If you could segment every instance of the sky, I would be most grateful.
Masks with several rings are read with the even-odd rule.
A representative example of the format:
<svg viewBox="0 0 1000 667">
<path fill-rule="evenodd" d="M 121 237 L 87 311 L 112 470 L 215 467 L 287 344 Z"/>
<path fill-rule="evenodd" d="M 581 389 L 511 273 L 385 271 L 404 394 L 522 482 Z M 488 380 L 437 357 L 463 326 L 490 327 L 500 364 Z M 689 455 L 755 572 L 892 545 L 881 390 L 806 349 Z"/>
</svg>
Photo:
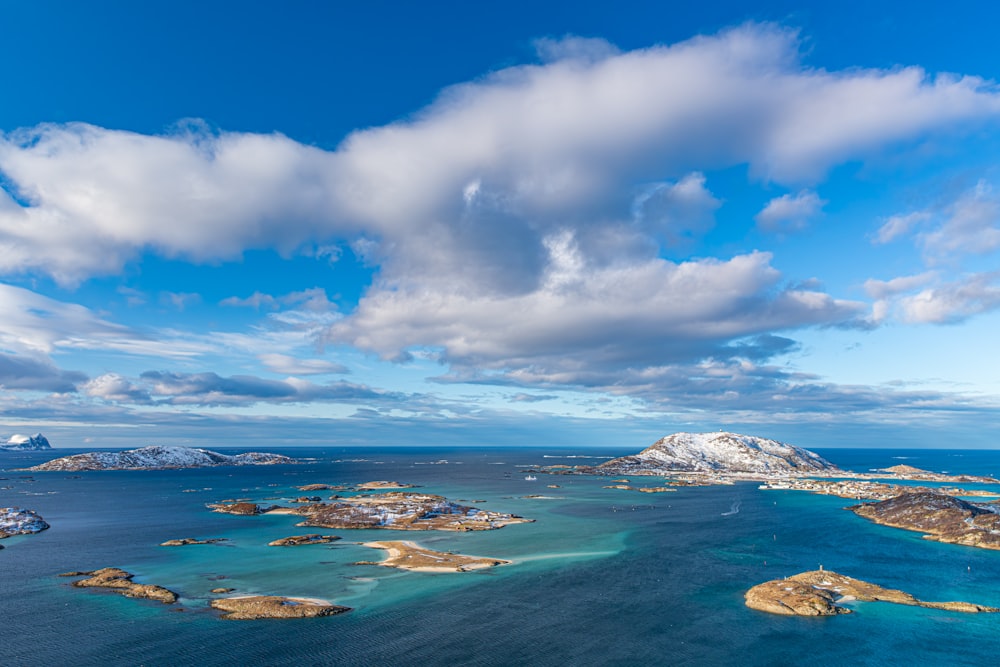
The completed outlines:
<svg viewBox="0 0 1000 667">
<path fill-rule="evenodd" d="M 732 430 L 810 447 L 995 448 L 1000 444 L 1000 377 L 995 349 L 1000 317 L 1000 58 L 993 34 L 1000 10 L 985 2 L 922 3 L 664 2 L 270 2 L 112 1 L 1 1 L 0 62 L 5 63 L 0 96 L 0 434 L 43 432 L 56 447 L 371 445 L 644 447 L 669 432 Z"/>
</svg>

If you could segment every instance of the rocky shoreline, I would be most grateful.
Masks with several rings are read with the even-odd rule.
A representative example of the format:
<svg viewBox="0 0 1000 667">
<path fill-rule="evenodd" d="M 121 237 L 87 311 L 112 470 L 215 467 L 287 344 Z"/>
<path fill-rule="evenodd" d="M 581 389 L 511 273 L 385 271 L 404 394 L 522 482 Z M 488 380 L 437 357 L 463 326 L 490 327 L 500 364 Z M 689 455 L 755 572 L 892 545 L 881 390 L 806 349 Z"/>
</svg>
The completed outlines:
<svg viewBox="0 0 1000 667">
<path fill-rule="evenodd" d="M 349 607 L 335 605 L 325 600 L 308 598 L 273 596 L 239 596 L 212 600 L 210 604 L 211 608 L 224 612 L 220 618 L 228 620 L 250 620 L 324 617 L 351 611 Z"/>
<path fill-rule="evenodd" d="M 87 577 L 72 583 L 73 587 L 107 589 L 128 597 L 154 600 L 168 604 L 175 603 L 179 597 L 176 593 L 160 586 L 149 584 L 139 584 L 132 581 L 133 574 L 118 568 L 110 567 L 92 571 L 70 572 L 58 575 L 64 577 Z"/>
<path fill-rule="evenodd" d="M 1000 515 L 993 510 L 947 495 L 931 492 L 905 493 L 876 503 L 866 503 L 847 508 L 854 513 L 878 524 L 923 533 L 925 539 L 946 543 L 1000 550 Z"/>
</svg>

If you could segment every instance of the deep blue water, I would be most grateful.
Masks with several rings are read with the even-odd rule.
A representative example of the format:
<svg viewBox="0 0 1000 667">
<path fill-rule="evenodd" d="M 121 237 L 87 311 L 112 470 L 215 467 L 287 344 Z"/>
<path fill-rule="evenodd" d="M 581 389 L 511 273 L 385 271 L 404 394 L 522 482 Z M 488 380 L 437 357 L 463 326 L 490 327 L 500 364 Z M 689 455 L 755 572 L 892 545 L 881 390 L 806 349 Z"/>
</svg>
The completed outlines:
<svg viewBox="0 0 1000 667">
<path fill-rule="evenodd" d="M 874 525 L 842 510 L 850 501 L 787 491 L 760 491 L 756 484 L 682 489 L 675 493 L 650 495 L 602 488 L 607 479 L 538 475 L 538 481 L 525 481 L 522 465 L 599 462 L 548 457 L 577 453 L 613 456 L 623 451 L 432 449 L 334 449 L 280 450 L 314 460 L 304 465 L 164 471 L 30 474 L 11 470 L 52 458 L 38 453 L 0 453 L 0 506 L 30 507 L 53 525 L 42 534 L 6 539 L 0 555 L 0 664 L 7 665 L 648 665 L 980 665 L 993 663 L 1000 646 L 1000 615 L 968 615 L 878 603 L 857 603 L 851 615 L 819 619 L 777 617 L 746 609 L 741 596 L 753 584 L 820 566 L 907 591 L 927 600 L 962 600 L 1000 606 L 1000 552 L 927 542 L 917 534 Z M 265 546 L 271 539 L 306 532 L 289 516 L 239 517 L 210 513 L 204 503 L 230 498 L 279 499 L 302 494 L 293 487 L 309 483 L 355 483 L 379 479 L 398 480 L 485 508 L 533 517 L 538 521 L 475 534 L 334 530 L 344 539 L 331 545 L 278 549 Z M 354 608 L 347 614 L 321 619 L 242 622 L 220 620 L 206 607 L 215 586 L 234 586 L 238 592 L 322 597 Z M 355 543 L 373 539 L 412 539 L 432 548 L 511 559 L 514 565 L 461 575 L 413 573 L 351 563 L 382 558 L 380 553 Z M 927 469 L 980 474 L 1000 473 L 1000 451 L 820 450 L 821 454 L 845 468 L 860 470 L 906 463 Z M 73 588 L 58 572 L 120 566 L 135 573 L 137 581 L 163 585 L 180 593 L 182 613 L 162 604 Z M 225 544 L 164 549 L 159 542 L 178 537 L 226 537 Z"/>
</svg>

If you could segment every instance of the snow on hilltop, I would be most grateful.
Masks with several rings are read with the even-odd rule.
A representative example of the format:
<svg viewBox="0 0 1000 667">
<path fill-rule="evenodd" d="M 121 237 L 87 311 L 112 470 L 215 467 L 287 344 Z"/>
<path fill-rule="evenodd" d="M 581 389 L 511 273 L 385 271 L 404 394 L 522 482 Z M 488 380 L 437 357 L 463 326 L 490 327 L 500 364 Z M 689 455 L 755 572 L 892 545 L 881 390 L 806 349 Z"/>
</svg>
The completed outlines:
<svg viewBox="0 0 1000 667">
<path fill-rule="evenodd" d="M 26 469 L 32 471 L 131 470 L 174 468 L 188 468 L 227 465 L 262 465 L 295 463 L 294 459 L 283 455 L 255 452 L 243 453 L 231 456 L 222 454 L 208 450 L 175 446 L 149 446 L 138 449 L 116 452 L 93 452 L 63 457 Z"/>
<path fill-rule="evenodd" d="M 803 473 L 837 469 L 835 465 L 806 449 L 769 439 L 726 432 L 705 433 L 676 433 L 663 438 L 636 455 L 623 457 L 602 464 L 599 468 L 615 474 L 633 474 L 644 471 L 654 473 L 661 471 L 752 473 Z"/>
<path fill-rule="evenodd" d="M 29 436 L 17 434 L 10 436 L 5 444 L 0 444 L 0 450 L 46 450 L 51 449 L 49 442 L 40 432 L 32 436 Z"/>
<path fill-rule="evenodd" d="M 0 507 L 0 539 L 15 535 L 36 533 L 51 527 L 35 511 L 13 507 Z"/>
</svg>

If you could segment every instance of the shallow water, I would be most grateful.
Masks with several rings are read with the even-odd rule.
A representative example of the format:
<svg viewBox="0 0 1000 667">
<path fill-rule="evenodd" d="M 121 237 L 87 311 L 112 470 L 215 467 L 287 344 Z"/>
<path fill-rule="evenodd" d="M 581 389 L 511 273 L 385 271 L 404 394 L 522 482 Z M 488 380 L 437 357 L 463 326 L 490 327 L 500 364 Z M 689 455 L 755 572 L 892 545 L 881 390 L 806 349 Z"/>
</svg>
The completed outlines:
<svg viewBox="0 0 1000 667">
<path fill-rule="evenodd" d="M 742 593 L 756 583 L 820 566 L 907 591 L 927 600 L 963 600 L 1000 606 L 1000 552 L 927 542 L 917 534 L 874 525 L 842 510 L 850 501 L 789 491 L 760 491 L 755 484 L 679 489 L 676 493 L 646 494 L 602 488 L 607 479 L 543 475 L 526 482 L 523 466 L 598 462 L 545 458 L 573 453 L 550 448 L 523 450 L 432 449 L 350 450 L 288 450 L 289 455 L 315 457 L 306 465 L 136 472 L 60 473 L 19 473 L 10 469 L 52 458 L 38 453 L 1 453 L 0 504 L 37 509 L 53 527 L 41 534 L 8 539 L 0 555 L 0 616 L 3 620 L 4 665 L 231 665 L 252 662 L 271 665 L 562 665 L 567 664 L 776 665 L 818 662 L 870 665 L 978 665 L 991 663 L 999 647 L 1000 615 L 970 615 L 876 603 L 855 603 L 855 615 L 818 619 L 776 617 L 745 608 Z M 303 494 L 293 487 L 310 483 L 354 483 L 379 479 L 397 480 L 487 509 L 525 515 L 537 522 L 474 533 L 321 530 L 344 538 L 332 544 L 285 548 L 266 547 L 269 540 L 316 530 L 296 528 L 294 516 L 241 517 L 209 513 L 204 503 L 239 497 L 274 502 Z M 354 608 L 341 616 L 293 621 L 222 622 L 207 607 L 211 587 L 236 587 L 236 594 L 260 593 L 323 598 Z M 459 574 L 415 573 L 352 563 L 383 558 L 383 553 L 356 543 L 375 539 L 409 539 L 431 548 L 513 560 L 510 566 Z M 984 474 L 1000 471 L 999 452 L 828 450 L 820 453 L 844 467 L 860 470 L 904 463 L 935 470 Z M 56 573 L 115 565 L 135 573 L 137 581 L 162 585 L 181 593 L 182 613 L 161 604 L 74 588 Z M 227 537 L 223 544 L 164 548 L 158 543 L 177 537 Z"/>
</svg>

